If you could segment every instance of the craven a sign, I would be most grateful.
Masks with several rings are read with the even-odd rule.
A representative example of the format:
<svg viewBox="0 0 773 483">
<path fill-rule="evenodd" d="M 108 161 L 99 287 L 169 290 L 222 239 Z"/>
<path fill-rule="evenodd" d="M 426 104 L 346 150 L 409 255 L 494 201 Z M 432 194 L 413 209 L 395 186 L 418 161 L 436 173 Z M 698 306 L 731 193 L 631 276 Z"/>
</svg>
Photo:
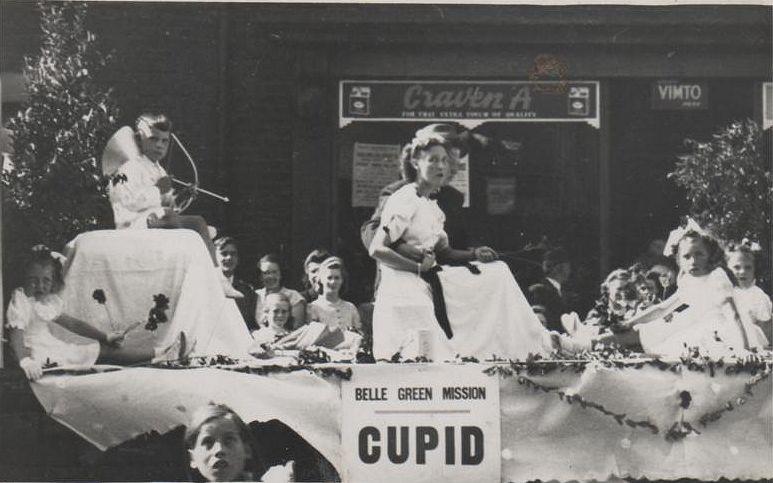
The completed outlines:
<svg viewBox="0 0 773 483">
<path fill-rule="evenodd" d="M 651 92 L 651 105 L 654 110 L 683 110 L 704 109 L 708 109 L 708 97 L 709 91 L 707 82 L 700 82 L 669 80 L 660 80 L 652 83 Z"/>
<path fill-rule="evenodd" d="M 431 364 L 389 364 L 358 368 L 350 381 L 342 381 L 342 438 L 344 482 L 359 482 L 499 482 L 501 465 L 499 405 L 499 378 L 483 374 L 480 366 L 470 366 Z"/>
<path fill-rule="evenodd" d="M 514 81 L 510 82 L 488 81 L 465 82 L 447 81 L 368 81 L 346 80 L 339 83 L 339 125 L 343 127 L 354 121 L 392 121 L 429 122 L 456 121 L 470 128 L 487 121 L 530 122 L 585 122 L 599 128 L 599 83 L 594 81 Z"/>
</svg>

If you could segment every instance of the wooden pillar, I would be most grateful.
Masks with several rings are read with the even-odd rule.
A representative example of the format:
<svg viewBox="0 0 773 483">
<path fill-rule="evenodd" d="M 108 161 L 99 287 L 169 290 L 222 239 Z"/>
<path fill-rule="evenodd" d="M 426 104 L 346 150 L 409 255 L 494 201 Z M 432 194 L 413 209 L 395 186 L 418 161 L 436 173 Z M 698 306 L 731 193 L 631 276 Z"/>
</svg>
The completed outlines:
<svg viewBox="0 0 773 483">
<path fill-rule="evenodd" d="M 610 102 L 609 95 L 610 89 L 609 80 L 602 80 L 600 84 L 600 114 L 599 157 L 599 227 L 600 271 L 602 279 L 610 270 L 611 244 L 611 176 L 610 172 L 611 168 L 610 123 Z"/>
</svg>

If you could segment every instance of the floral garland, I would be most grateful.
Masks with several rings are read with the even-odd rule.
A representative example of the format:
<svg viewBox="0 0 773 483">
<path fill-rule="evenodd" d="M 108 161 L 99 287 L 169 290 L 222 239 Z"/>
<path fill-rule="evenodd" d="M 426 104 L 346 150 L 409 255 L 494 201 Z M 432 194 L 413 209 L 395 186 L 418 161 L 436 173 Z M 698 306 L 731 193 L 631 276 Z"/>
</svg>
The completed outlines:
<svg viewBox="0 0 773 483">
<path fill-rule="evenodd" d="M 705 413 L 697 419 L 702 428 L 720 419 L 724 413 L 744 404 L 748 398 L 753 396 L 752 389 L 770 376 L 773 368 L 773 361 L 754 355 L 744 358 L 735 359 L 729 364 L 722 359 L 714 360 L 700 355 L 698 350 L 694 348 L 677 362 L 666 362 L 659 359 L 618 359 L 609 357 L 610 352 L 602 353 L 586 353 L 582 359 L 568 360 L 542 360 L 539 356 L 531 357 L 525 361 L 503 361 L 484 370 L 484 374 L 505 377 L 515 377 L 518 384 L 526 386 L 536 391 L 555 394 L 569 405 L 576 402 L 584 409 L 590 408 L 614 419 L 618 424 L 645 428 L 657 435 L 661 430 L 654 424 L 646 420 L 639 421 L 633 420 L 623 413 L 615 413 L 598 403 L 588 400 L 577 394 L 571 394 L 556 387 L 546 386 L 520 374 L 524 372 L 528 375 L 547 375 L 557 370 L 563 372 L 570 369 L 582 373 L 589 363 L 595 363 L 607 368 L 631 368 L 640 369 L 646 366 L 651 366 L 663 371 L 678 372 L 685 370 L 699 372 L 708 372 L 710 377 L 714 377 L 717 371 L 724 369 L 726 375 L 749 373 L 751 377 L 745 385 L 743 394 L 728 401 L 721 409 Z M 689 391 L 681 391 L 678 396 L 682 415 L 664 434 L 665 439 L 672 442 L 680 440 L 692 433 L 701 434 L 692 424 L 684 420 L 684 411 L 691 406 L 692 396 Z"/>
<path fill-rule="evenodd" d="M 144 367 L 179 370 L 184 369 L 195 369 L 214 368 L 218 369 L 264 376 L 274 374 L 308 371 L 322 377 L 330 377 L 334 376 L 344 380 L 351 380 L 353 370 L 349 367 L 342 369 L 331 366 L 321 366 L 316 363 L 303 363 L 291 365 L 267 365 L 251 366 L 241 361 L 222 354 L 212 356 L 196 356 L 180 360 L 166 361 L 144 365 Z M 309 351 L 314 353 L 317 351 Z"/>
</svg>

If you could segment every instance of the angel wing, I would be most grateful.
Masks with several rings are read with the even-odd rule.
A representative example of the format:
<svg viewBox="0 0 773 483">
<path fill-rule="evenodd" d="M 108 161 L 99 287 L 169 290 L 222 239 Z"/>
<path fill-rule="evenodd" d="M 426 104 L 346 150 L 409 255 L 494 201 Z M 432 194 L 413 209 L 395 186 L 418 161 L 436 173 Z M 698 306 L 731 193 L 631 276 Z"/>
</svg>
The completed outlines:
<svg viewBox="0 0 773 483">
<path fill-rule="evenodd" d="M 102 173 L 107 176 L 114 174 L 123 163 L 132 158 L 139 157 L 141 154 L 134 138 L 134 132 L 130 126 L 123 126 L 115 132 L 111 138 L 109 139 L 102 155 L 101 161 Z"/>
</svg>

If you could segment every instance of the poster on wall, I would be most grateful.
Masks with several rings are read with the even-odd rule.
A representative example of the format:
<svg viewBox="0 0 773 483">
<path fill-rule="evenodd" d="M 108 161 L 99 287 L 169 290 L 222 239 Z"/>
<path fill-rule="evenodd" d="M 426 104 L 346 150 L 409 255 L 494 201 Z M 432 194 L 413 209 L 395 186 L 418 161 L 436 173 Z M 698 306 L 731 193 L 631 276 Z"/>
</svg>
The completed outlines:
<svg viewBox="0 0 773 483">
<path fill-rule="evenodd" d="M 516 190 L 516 177 L 505 177 L 503 178 L 487 178 L 486 182 L 487 204 L 487 213 L 491 215 L 502 215 L 511 213 L 515 210 Z"/>
<path fill-rule="evenodd" d="M 385 186 L 399 179 L 399 167 L 400 145 L 390 145 L 359 143 L 355 143 L 354 148 L 352 168 L 352 207 L 373 207 L 377 206 L 380 190 Z"/>
<path fill-rule="evenodd" d="M 464 194 L 464 200 L 463 207 L 467 209 L 470 205 L 469 169 L 469 156 L 465 156 L 462 158 L 458 159 L 458 171 L 452 179 L 450 185 Z"/>
<path fill-rule="evenodd" d="M 585 122 L 596 128 L 600 127 L 600 105 L 598 81 L 421 81 L 402 80 L 398 81 L 347 80 L 339 82 L 339 123 L 341 128 L 355 121 L 457 122 L 471 129 L 486 121 L 509 122 Z"/>
<path fill-rule="evenodd" d="M 501 440 L 499 414 L 499 378 L 489 376 L 474 366 L 451 365 L 389 364 L 370 366 L 354 372 L 352 379 L 342 381 L 342 421 L 341 436 L 344 468 L 343 481 L 394 482 L 496 482 L 501 481 Z"/>
</svg>

